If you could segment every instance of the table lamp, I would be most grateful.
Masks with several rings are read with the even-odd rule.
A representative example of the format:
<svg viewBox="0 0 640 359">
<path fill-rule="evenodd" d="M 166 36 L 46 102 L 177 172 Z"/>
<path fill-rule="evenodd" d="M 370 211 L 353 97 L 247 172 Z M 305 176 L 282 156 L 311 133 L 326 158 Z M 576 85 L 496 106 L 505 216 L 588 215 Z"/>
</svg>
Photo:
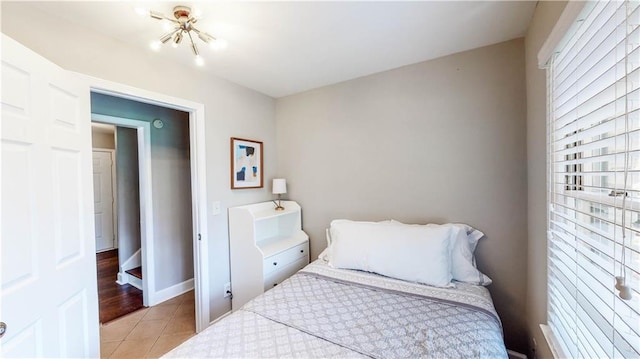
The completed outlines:
<svg viewBox="0 0 640 359">
<path fill-rule="evenodd" d="M 286 193 L 287 192 L 286 187 L 286 179 L 280 178 L 275 178 L 277 179 L 273 179 L 272 188 L 272 193 L 278 195 L 278 201 L 277 203 L 274 201 L 277 205 L 275 209 L 277 211 L 286 209 L 281 205 L 281 195 Z"/>
</svg>

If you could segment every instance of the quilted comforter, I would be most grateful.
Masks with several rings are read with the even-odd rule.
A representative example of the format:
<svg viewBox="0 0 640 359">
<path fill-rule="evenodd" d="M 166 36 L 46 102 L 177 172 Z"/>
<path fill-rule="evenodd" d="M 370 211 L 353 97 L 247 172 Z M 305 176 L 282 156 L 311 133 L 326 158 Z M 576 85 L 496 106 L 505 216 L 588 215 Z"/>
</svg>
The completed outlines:
<svg viewBox="0 0 640 359">
<path fill-rule="evenodd" d="M 486 287 L 458 284 L 454 288 L 438 288 L 410 283 L 364 272 L 335 269 L 318 260 L 279 285 L 251 301 L 239 309 L 165 355 L 169 358 L 182 357 L 282 358 L 337 357 L 406 358 L 507 358 L 507 353 L 503 342 L 501 325 Z"/>
</svg>

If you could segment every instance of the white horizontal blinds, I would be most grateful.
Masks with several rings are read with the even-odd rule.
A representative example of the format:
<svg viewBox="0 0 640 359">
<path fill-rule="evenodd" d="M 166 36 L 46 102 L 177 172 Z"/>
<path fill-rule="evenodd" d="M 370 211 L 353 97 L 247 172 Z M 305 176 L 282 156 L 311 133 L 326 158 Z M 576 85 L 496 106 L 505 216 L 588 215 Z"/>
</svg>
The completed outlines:
<svg viewBox="0 0 640 359">
<path fill-rule="evenodd" d="M 573 357 L 640 357 L 640 26 L 640 0 L 635 1 L 593 2 L 585 7 L 573 32 L 552 60 L 548 72 L 550 100 L 549 117 L 549 259 L 548 276 L 549 306 L 548 321 L 566 355 Z M 626 284 L 631 287 L 633 296 L 629 301 L 620 299 L 614 286 L 615 276 L 619 276 L 624 262 Z M 625 185 L 625 171 L 627 199 L 624 210 L 622 202 Z M 623 229 L 627 235 L 623 244 Z"/>
</svg>

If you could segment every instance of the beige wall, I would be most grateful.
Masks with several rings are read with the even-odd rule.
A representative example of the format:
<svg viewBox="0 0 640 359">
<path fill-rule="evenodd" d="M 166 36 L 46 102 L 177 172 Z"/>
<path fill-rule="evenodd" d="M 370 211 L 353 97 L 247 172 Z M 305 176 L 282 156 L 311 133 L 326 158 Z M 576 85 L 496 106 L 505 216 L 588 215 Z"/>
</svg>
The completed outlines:
<svg viewBox="0 0 640 359">
<path fill-rule="evenodd" d="M 229 181 L 229 137 L 240 137 L 263 141 L 265 179 L 274 178 L 276 163 L 275 101 L 270 97 L 205 73 L 196 67 L 178 65 L 169 61 L 163 61 L 147 48 L 139 48 L 114 40 L 99 33 L 47 15 L 24 2 L 0 2 L 2 32 L 62 67 L 68 70 L 204 104 L 206 113 L 205 134 L 206 149 L 207 203 L 221 201 L 221 215 L 213 216 L 210 212 L 207 220 L 209 232 L 208 240 L 209 246 L 211 320 L 231 310 L 230 300 L 222 295 L 225 283 L 229 281 L 227 207 L 263 201 L 271 199 L 269 188 L 231 191 Z"/>
<path fill-rule="evenodd" d="M 507 347 L 521 351 L 526 350 L 527 337 L 525 317 L 527 252 L 526 199 L 526 165 L 524 40 L 518 39 L 405 67 L 278 99 L 276 106 L 279 166 L 277 175 L 286 178 L 289 190 L 287 197 L 300 203 L 303 211 L 303 228 L 311 236 L 311 254 L 314 259 L 325 247 L 324 230 L 334 218 L 378 220 L 388 218 L 417 223 L 434 222 L 463 222 L 475 226 L 486 234 L 477 251 L 479 267 L 495 281 L 489 288 L 503 320 Z"/>
<path fill-rule="evenodd" d="M 92 127 L 92 147 L 95 149 L 115 149 L 115 132 L 108 133 L 103 129 Z"/>
<path fill-rule="evenodd" d="M 544 70 L 539 69 L 537 55 L 542 45 L 551 31 L 567 2 L 539 2 L 525 39 L 527 106 L 527 149 L 528 183 L 528 233 L 527 320 L 529 324 L 529 332 L 537 344 L 536 351 L 537 356 L 541 358 L 548 358 L 552 357 L 538 324 L 547 322 L 547 286 L 546 195 L 546 75 Z"/>
</svg>

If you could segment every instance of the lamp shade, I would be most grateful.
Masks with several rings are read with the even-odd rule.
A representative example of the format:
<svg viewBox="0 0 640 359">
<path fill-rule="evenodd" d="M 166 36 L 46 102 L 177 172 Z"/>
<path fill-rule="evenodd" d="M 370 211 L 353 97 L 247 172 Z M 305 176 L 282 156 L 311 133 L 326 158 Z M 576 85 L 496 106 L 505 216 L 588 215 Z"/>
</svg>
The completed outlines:
<svg viewBox="0 0 640 359">
<path fill-rule="evenodd" d="M 286 179 L 278 178 L 274 179 L 273 178 L 272 193 L 275 194 L 282 194 L 287 193 L 286 184 Z"/>
</svg>

